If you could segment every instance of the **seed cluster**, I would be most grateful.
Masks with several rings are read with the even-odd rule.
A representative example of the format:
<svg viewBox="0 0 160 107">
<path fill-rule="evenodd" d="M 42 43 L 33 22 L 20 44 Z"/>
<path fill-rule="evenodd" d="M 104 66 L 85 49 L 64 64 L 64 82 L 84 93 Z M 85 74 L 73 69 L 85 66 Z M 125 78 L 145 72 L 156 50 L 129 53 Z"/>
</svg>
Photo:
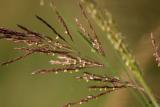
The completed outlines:
<svg viewBox="0 0 160 107">
<path fill-rule="evenodd" d="M 57 73 L 62 72 L 68 72 L 72 73 L 73 71 L 77 72 L 82 69 L 86 68 L 99 67 L 103 67 L 103 65 L 97 62 L 86 59 L 83 58 L 83 59 L 80 57 L 74 57 L 70 55 L 66 54 L 60 54 L 56 57 L 59 59 L 55 60 L 50 60 L 50 63 L 54 65 L 63 65 L 64 67 L 57 68 L 47 69 L 41 69 L 34 72 L 32 73 L 35 74 L 44 74 L 49 72 L 53 72 L 57 74 Z"/>
<path fill-rule="evenodd" d="M 86 13 L 82 5 L 79 3 L 79 6 L 82 12 L 82 13 L 88 24 L 90 29 L 91 29 L 92 33 L 91 31 L 92 34 L 89 34 L 87 31 L 79 21 L 78 18 L 75 18 L 75 20 L 77 24 L 81 31 L 80 33 L 92 46 L 92 47 L 102 55 L 104 56 L 105 54 L 101 44 L 101 42 L 100 42 L 95 30 L 94 29 Z"/>
<path fill-rule="evenodd" d="M 89 58 L 85 58 L 81 56 L 80 52 L 70 45 L 70 42 L 76 42 L 73 37 L 67 24 L 64 19 L 56 8 L 53 2 L 52 3 L 51 1 L 50 6 L 52 8 L 56 15 L 60 23 L 63 27 L 64 29 L 65 37 L 60 33 L 50 24 L 43 18 L 37 15 L 36 14 L 36 19 L 38 20 L 51 30 L 55 36 L 56 37 L 45 36 L 42 34 L 33 31 L 21 25 L 16 25 L 23 31 L 17 31 L 1 27 L 0 28 L 0 39 L 4 39 L 12 41 L 16 43 L 23 43 L 27 45 L 24 47 L 19 48 L 15 48 L 16 50 L 24 52 L 24 54 L 23 55 L 5 62 L 0 62 L 1 65 L 6 65 L 25 58 L 26 57 L 33 54 L 40 54 L 38 53 L 50 55 L 55 57 L 49 61 L 51 65 L 57 65 L 59 66 L 48 69 L 40 69 L 33 72 L 32 74 L 44 74 L 52 72 L 56 74 L 60 72 L 70 72 L 70 73 L 79 71 L 86 68 L 91 68 L 95 67 L 100 68 L 104 67 L 104 64 L 100 63 L 97 61 Z M 63 107 L 69 107 L 73 105 L 87 103 L 88 101 L 96 99 L 106 94 L 114 91 L 119 89 L 131 87 L 136 89 L 140 89 L 141 88 L 137 87 L 126 81 L 123 81 L 115 77 L 105 76 L 84 72 L 82 76 L 75 77 L 77 78 L 75 79 L 81 79 L 87 81 L 95 81 L 99 82 L 98 84 L 91 86 L 89 86 L 89 89 L 97 89 L 101 91 L 103 91 L 96 95 L 90 95 L 85 98 L 83 98 L 78 101 L 70 103 L 68 103 Z M 88 23 L 89 27 L 92 32 L 90 33 L 85 29 L 78 19 L 78 18 L 75 19 L 77 26 L 78 26 L 80 35 L 89 43 L 94 51 L 95 52 L 99 55 L 103 57 L 105 54 L 103 48 L 99 39 L 87 15 L 84 10 L 82 5 L 79 2 L 79 6 L 81 10 L 83 15 Z M 156 52 L 157 61 L 160 62 L 159 54 Z M 155 48 L 156 49 L 155 45 L 155 41 L 152 37 L 152 42 Z M 41 5 L 44 5 L 44 1 L 42 0 L 41 1 Z M 66 38 L 68 37 L 69 39 Z"/>
<path fill-rule="evenodd" d="M 79 105 L 82 104 L 86 103 L 92 100 L 94 100 L 102 96 L 112 92 L 120 89 L 132 87 L 133 88 L 138 89 L 142 91 L 145 91 L 141 88 L 137 87 L 126 81 L 123 81 L 116 77 L 110 77 L 102 75 L 92 74 L 93 73 L 83 72 L 85 73 L 81 76 L 75 78 L 80 79 L 82 79 L 88 82 L 90 81 L 94 81 L 98 82 L 98 85 L 89 86 L 89 89 L 95 89 L 95 90 L 97 89 L 101 92 L 95 95 L 89 95 L 84 98 L 81 99 L 77 101 L 68 103 L 62 107 L 71 107 L 71 106 L 79 104 Z"/>
<path fill-rule="evenodd" d="M 17 43 L 19 43 L 19 42 L 27 44 L 27 46 L 25 47 L 20 48 L 16 48 L 16 50 L 19 50 L 24 52 L 25 54 L 16 58 L 10 60 L 5 62 L 2 62 L 1 65 L 6 65 L 22 59 L 30 55 L 37 53 L 41 53 L 51 55 L 56 55 L 58 59 L 54 59 L 50 60 L 50 63 L 54 65 L 61 65 L 61 67 L 59 68 L 53 67 L 55 68 L 47 69 L 41 69 L 34 72 L 32 74 L 44 73 L 53 72 L 57 73 L 60 72 L 75 71 L 79 71 L 80 69 L 94 67 L 103 67 L 103 64 L 99 63 L 99 62 L 81 57 L 79 54 L 76 54 L 74 53 L 76 52 L 78 53 L 78 50 L 75 50 L 69 43 L 64 36 L 63 36 L 50 24 L 43 18 L 37 15 L 36 14 L 36 18 L 52 31 L 56 36 L 57 37 L 53 38 L 49 36 L 45 36 L 39 33 L 33 31 L 21 25 L 17 25 L 22 31 L 16 31 L 4 28 L 0 28 L 0 39 L 5 39 L 13 41 Z M 65 35 L 66 33 L 72 42 L 73 40 L 72 35 L 67 24 L 56 8 L 53 2 L 52 3 L 51 1 L 50 6 L 56 14 L 57 17 L 59 21 L 64 28 Z M 90 25 L 93 31 L 93 28 L 91 24 L 90 24 Z M 82 6 L 80 4 L 80 6 L 82 10 Z M 97 39 L 93 40 L 95 41 L 99 40 Z M 87 19 L 89 23 L 90 23 L 88 18 Z M 99 46 L 100 45 L 97 46 L 97 50 Z M 84 15 L 86 16 L 85 12 Z"/>
</svg>

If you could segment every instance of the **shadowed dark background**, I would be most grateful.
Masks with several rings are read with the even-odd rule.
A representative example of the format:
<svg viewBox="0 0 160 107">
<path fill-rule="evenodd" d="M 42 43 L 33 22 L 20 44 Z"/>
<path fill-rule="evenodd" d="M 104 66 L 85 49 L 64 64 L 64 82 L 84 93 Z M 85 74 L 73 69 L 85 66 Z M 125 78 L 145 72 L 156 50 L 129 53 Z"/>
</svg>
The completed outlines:
<svg viewBox="0 0 160 107">
<path fill-rule="evenodd" d="M 52 74 L 44 75 L 39 75 L 35 76 L 31 75 L 31 72 L 37 69 L 49 66 L 48 60 L 49 60 L 47 56 L 41 57 L 41 55 L 34 55 L 21 61 L 16 62 L 7 66 L 0 67 L 0 107 L 59 107 L 68 102 L 77 100 L 89 94 L 87 87 L 87 83 L 83 81 L 77 81 L 74 77 L 78 74 L 64 74 L 64 73 L 56 75 Z M 123 33 L 125 41 L 129 45 L 130 49 L 140 65 L 143 70 L 143 74 L 148 84 L 151 88 L 155 94 L 160 96 L 159 86 L 160 76 L 159 68 L 157 66 L 152 56 L 153 50 L 150 39 L 149 33 L 154 32 L 158 35 L 155 35 L 158 40 L 160 31 L 160 10 L 159 6 L 160 2 L 159 0 L 107 0 L 97 0 L 98 4 L 102 8 L 107 8 L 113 16 L 117 24 L 119 30 Z M 43 7 L 40 6 L 40 0 L 0 0 L 0 26 L 1 26 L 17 30 L 16 24 L 21 24 L 26 26 L 36 31 L 41 32 L 45 34 L 51 34 L 47 28 L 35 19 L 35 15 L 39 15 L 45 18 L 48 22 L 52 23 L 61 33 L 61 30 L 57 20 L 55 17 L 55 13 L 52 12 L 46 1 Z M 127 90 L 121 90 L 109 95 L 90 102 L 87 104 L 81 105 L 81 107 L 141 107 L 141 105 L 137 99 Z M 74 17 L 82 17 L 76 0 L 54 0 L 57 8 L 66 18 L 74 23 Z M 8 41 L 0 40 L 0 60 L 4 61 L 8 59 L 13 58 L 21 54 L 14 50 L 13 49 L 15 45 Z M 89 92 L 94 94 L 94 92 Z"/>
</svg>

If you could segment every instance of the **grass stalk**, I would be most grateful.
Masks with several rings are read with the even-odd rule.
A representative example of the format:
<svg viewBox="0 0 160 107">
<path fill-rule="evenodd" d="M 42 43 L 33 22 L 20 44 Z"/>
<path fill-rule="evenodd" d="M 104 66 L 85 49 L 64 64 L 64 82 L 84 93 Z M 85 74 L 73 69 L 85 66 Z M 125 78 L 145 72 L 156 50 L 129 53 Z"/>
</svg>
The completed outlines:
<svg viewBox="0 0 160 107">
<path fill-rule="evenodd" d="M 112 19 L 112 16 L 105 10 L 101 11 L 92 0 L 81 0 L 81 1 L 85 7 L 87 11 L 91 16 L 92 18 L 101 29 L 106 35 L 108 39 L 121 58 L 124 64 L 128 71 L 131 71 L 135 79 L 144 89 L 144 91 L 147 96 L 148 102 L 145 103 L 151 102 L 152 103 L 152 107 L 159 107 L 159 105 L 156 100 L 156 99 L 148 86 L 145 81 L 142 75 L 141 74 L 141 70 L 137 63 L 136 63 L 135 59 L 131 53 L 130 52 L 128 48 L 123 41 L 122 36 L 121 38 L 121 33 L 117 30 L 114 23 Z M 150 106 L 149 104 L 148 106 Z"/>
</svg>

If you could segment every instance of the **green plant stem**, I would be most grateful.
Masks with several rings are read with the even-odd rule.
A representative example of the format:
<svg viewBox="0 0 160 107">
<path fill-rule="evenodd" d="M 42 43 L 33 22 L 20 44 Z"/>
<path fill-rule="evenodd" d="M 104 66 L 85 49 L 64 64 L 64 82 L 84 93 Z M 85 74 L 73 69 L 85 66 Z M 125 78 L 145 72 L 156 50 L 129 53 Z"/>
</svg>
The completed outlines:
<svg viewBox="0 0 160 107">
<path fill-rule="evenodd" d="M 117 30 L 111 16 L 108 12 L 108 11 L 105 10 L 101 11 L 98 7 L 97 9 L 95 2 L 94 4 L 92 0 L 81 0 L 81 1 L 84 5 L 85 6 L 87 11 L 91 16 L 96 23 L 98 24 L 101 29 L 101 30 L 105 32 L 108 38 L 108 39 L 121 58 L 124 64 L 128 71 L 132 71 L 131 72 L 134 76 L 136 80 L 144 89 L 144 91 L 147 96 L 148 102 L 145 103 L 147 103 L 151 102 L 153 107 L 159 107 L 159 105 L 156 100 L 156 99 L 149 88 L 144 79 L 142 75 L 141 74 L 141 70 L 137 64 L 134 58 L 127 47 L 124 43 L 120 33 Z M 149 107 L 151 106 L 149 105 L 148 105 Z"/>
</svg>

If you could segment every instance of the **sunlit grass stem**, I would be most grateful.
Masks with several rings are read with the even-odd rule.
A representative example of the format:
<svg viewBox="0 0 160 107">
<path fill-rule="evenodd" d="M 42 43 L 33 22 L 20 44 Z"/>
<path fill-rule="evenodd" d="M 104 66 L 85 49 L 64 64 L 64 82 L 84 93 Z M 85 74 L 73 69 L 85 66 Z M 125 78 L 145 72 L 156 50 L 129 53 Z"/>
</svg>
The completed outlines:
<svg viewBox="0 0 160 107">
<path fill-rule="evenodd" d="M 145 93 L 148 97 L 148 102 L 146 102 L 147 104 L 150 100 L 152 102 L 153 106 L 154 107 L 159 107 L 158 103 L 157 103 L 156 99 L 152 93 L 150 89 L 146 83 L 142 75 L 141 74 L 141 70 L 136 62 L 134 58 L 127 47 L 123 41 L 123 39 L 121 37 L 121 33 L 118 32 L 113 21 L 111 16 L 106 10 L 102 11 L 98 8 L 97 8 L 95 3 L 94 3 L 90 0 L 81 0 L 81 1 L 86 8 L 87 12 L 90 14 L 94 21 L 98 24 L 102 31 L 106 34 L 108 39 L 121 58 L 124 64 L 128 71 L 131 71 L 135 78 L 144 89 L 145 91 Z M 148 106 L 150 106 L 149 104 Z"/>
</svg>

